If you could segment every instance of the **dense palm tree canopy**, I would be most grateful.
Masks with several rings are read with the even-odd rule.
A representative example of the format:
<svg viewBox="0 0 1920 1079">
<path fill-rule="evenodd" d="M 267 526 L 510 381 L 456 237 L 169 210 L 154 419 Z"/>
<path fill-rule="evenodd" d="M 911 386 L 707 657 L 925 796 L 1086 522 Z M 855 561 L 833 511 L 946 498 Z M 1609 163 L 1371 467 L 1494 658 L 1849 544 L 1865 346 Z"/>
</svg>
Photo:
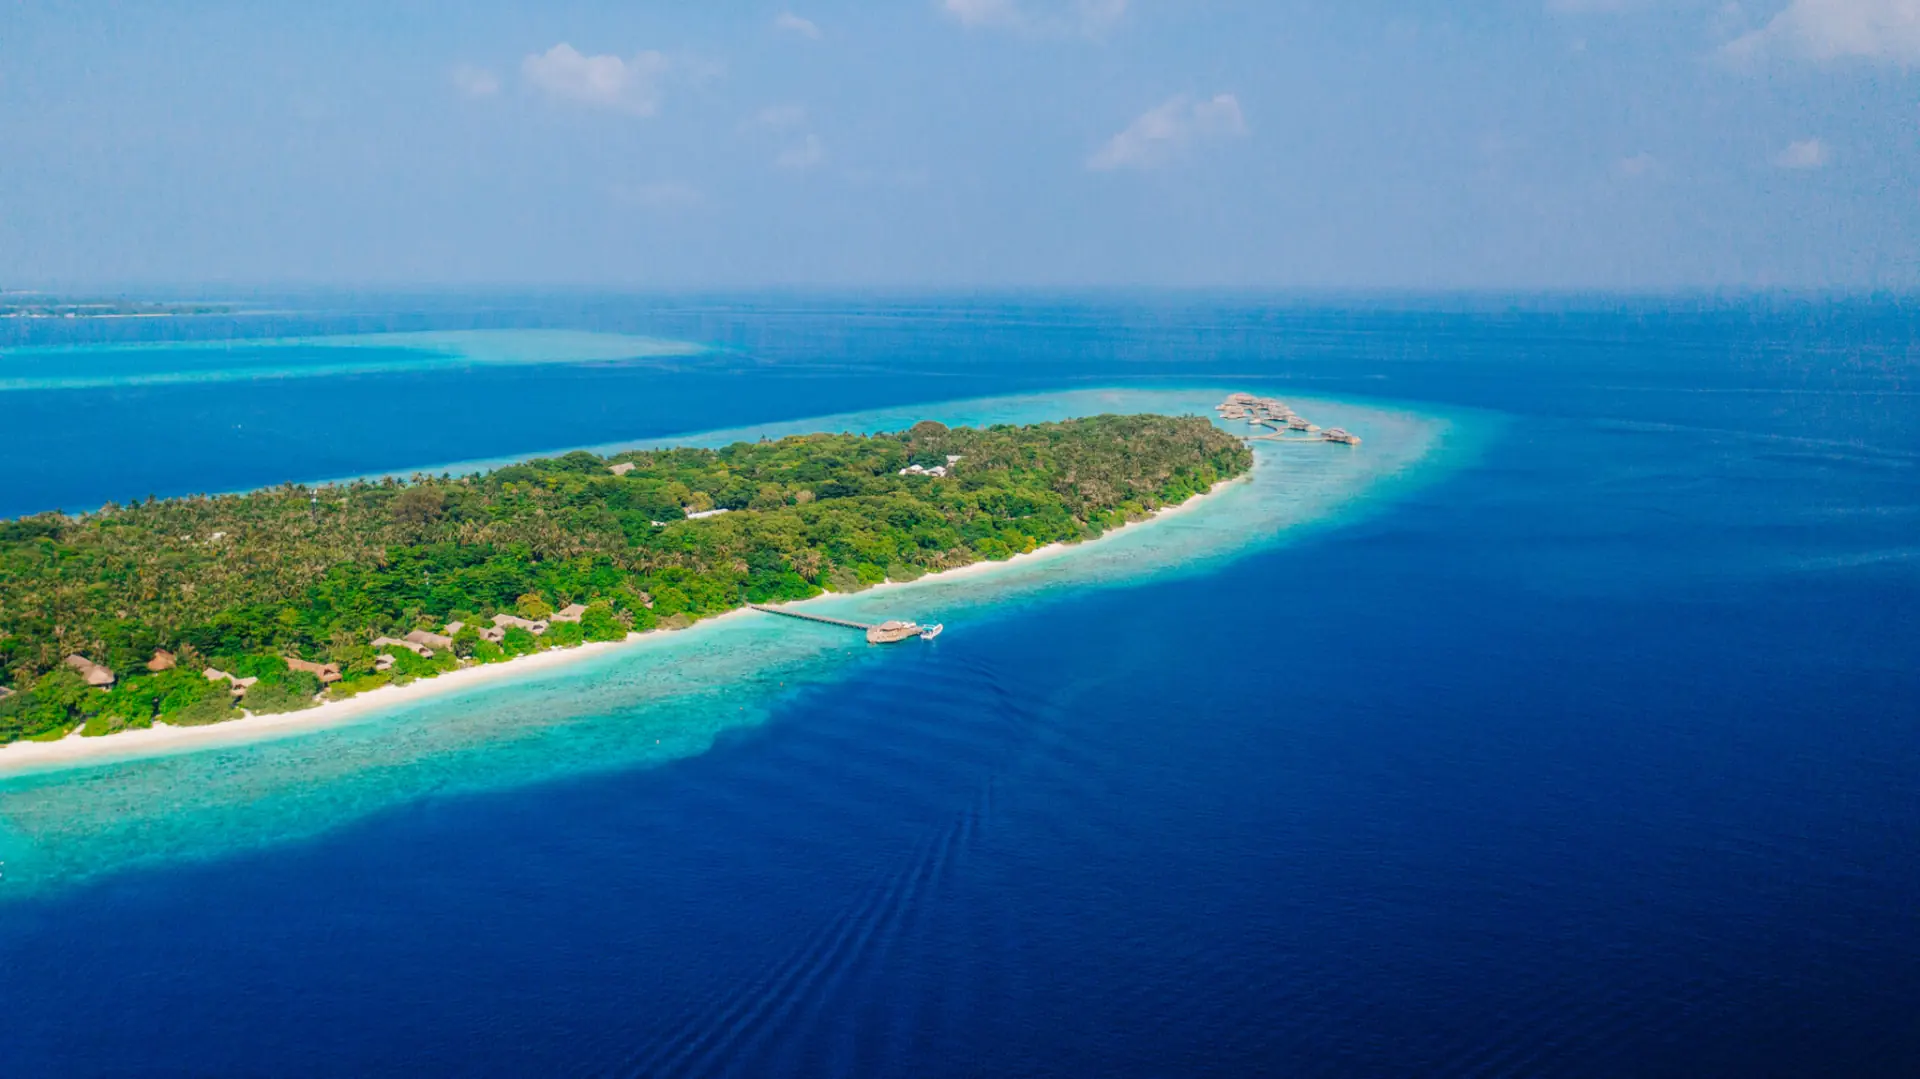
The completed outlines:
<svg viewBox="0 0 1920 1079">
<path fill-rule="evenodd" d="M 217 721 L 238 715 L 230 683 L 205 677 L 207 666 L 258 682 L 243 692 L 249 711 L 306 707 L 322 687 L 314 673 L 288 668 L 288 658 L 339 665 L 333 696 L 542 648 L 680 625 L 745 604 L 798 599 L 1010 556 L 1053 542 L 1077 542 L 1184 499 L 1252 466 L 1247 446 L 1201 418 L 1135 415 L 970 430 L 926 422 L 894 435 L 815 434 L 711 449 L 670 449 L 599 456 L 581 451 L 465 477 L 442 476 L 149 501 L 78 516 L 51 514 L 0 523 L 0 682 L 17 691 L 0 701 L 0 741 L 151 725 Z M 573 603 L 586 607 L 578 621 L 556 622 L 539 637 L 517 626 L 488 641 L 477 632 L 499 613 L 540 620 Z M 431 657 L 372 643 L 422 629 L 439 634 L 452 621 L 466 626 Z M 91 687 L 66 657 L 80 656 L 117 676 L 111 689 Z M 159 650 L 179 657 L 172 670 L 148 669 Z"/>
</svg>

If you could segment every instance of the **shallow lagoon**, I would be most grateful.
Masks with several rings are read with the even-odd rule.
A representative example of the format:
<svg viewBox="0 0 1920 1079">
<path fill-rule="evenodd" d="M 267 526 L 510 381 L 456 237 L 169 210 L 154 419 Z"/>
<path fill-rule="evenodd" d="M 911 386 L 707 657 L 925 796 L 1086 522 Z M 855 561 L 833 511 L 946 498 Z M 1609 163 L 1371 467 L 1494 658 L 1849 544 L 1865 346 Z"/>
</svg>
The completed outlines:
<svg viewBox="0 0 1920 1079">
<path fill-rule="evenodd" d="M 655 764 L 704 752 L 723 731 L 760 722 L 785 693 L 843 676 L 863 664 L 912 662 L 901 650 L 941 644 L 874 649 L 850 633 L 763 616 L 736 614 L 677 634 L 659 634 L 568 665 L 386 709 L 326 729 L 259 733 L 233 725 L 233 743 L 0 777 L 0 855 L 13 897 L 126 866 L 209 856 L 314 834 L 395 805 L 441 794 L 516 786 L 572 773 Z M 1380 504 L 1402 486 L 1428 480 L 1469 459 L 1497 421 L 1463 411 L 1455 419 L 1343 400 L 1289 398 L 1321 426 L 1343 426 L 1363 437 L 1362 447 L 1255 442 L 1255 472 L 1193 506 L 1086 544 L 973 572 L 812 601 L 808 609 L 861 621 L 895 617 L 947 624 L 949 633 L 965 633 L 968 620 L 1019 610 L 1043 618 L 1046 598 L 1062 589 L 1107 586 L 1192 571 Z M 926 418 L 957 425 L 1034 422 L 1107 412 L 1210 413 L 1230 387 L 1187 390 L 1084 390 L 898 407 L 594 448 L 601 451 L 660 444 L 712 445 L 817 430 L 892 431 Z M 436 466 L 428 471 L 470 471 L 503 461 Z"/>
<path fill-rule="evenodd" d="M 0 347 L 0 392 L 88 389 L 448 371 L 477 366 L 610 363 L 657 364 L 706 352 L 702 345 L 636 335 L 559 330 L 450 330 L 255 338 L 218 341 L 172 340 Z"/>
<path fill-rule="evenodd" d="M 990 591 L 925 605 L 953 628 L 933 645 L 864 650 L 828 630 L 783 673 L 746 648 L 708 657 L 692 632 L 626 673 L 580 669 L 312 737 L 89 773 L 104 808 L 72 800 L 12 828 L 0 916 L 1 1065 L 9 1074 L 988 1075 L 1920 1075 L 1911 1001 L 1920 998 L 1920 761 L 1914 382 L 1912 309 L 1652 302 L 1592 311 L 1564 298 L 1470 310 L 1289 306 L 1252 300 L 839 302 L 601 302 L 569 298 L 527 308 L 523 325 L 574 325 L 727 346 L 670 371 L 614 365 L 471 366 L 456 373 L 0 395 L 19 436 L 0 449 L 0 502 L 15 511 L 336 476 L 893 406 L 1123 382 L 1419 402 L 1399 411 L 1447 418 L 1436 453 L 1281 533 L 1157 567 Z M 504 324 L 463 301 L 429 324 L 401 297 L 384 323 L 314 316 L 279 335 Z M 613 688 L 674 678 L 673 650 L 731 682 L 704 701 Z M 1110 541 L 1169 542 L 1200 527 L 1199 510 Z M 355 401 L 316 424 L 311 400 L 330 393 Z M 168 862 L 114 873 L 147 845 Z M 167 778 L 212 792 L 193 808 Z"/>
</svg>

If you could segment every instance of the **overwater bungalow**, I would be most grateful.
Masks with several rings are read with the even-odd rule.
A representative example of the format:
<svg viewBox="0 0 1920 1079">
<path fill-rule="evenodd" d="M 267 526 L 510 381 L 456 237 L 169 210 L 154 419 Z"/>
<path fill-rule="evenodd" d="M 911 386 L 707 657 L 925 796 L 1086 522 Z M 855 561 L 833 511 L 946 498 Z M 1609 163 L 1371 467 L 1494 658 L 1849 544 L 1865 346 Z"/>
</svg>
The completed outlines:
<svg viewBox="0 0 1920 1079">
<path fill-rule="evenodd" d="M 1341 428 L 1335 427 L 1321 432 L 1321 438 L 1326 441 L 1358 446 L 1361 440 L 1356 436 Z"/>
<path fill-rule="evenodd" d="M 917 623 L 889 620 L 868 628 L 866 632 L 867 642 L 877 644 L 899 642 L 922 634 L 923 629 Z"/>
<path fill-rule="evenodd" d="M 88 685 L 101 688 L 111 687 L 117 679 L 110 669 L 78 654 L 73 654 L 65 657 L 64 664 L 79 673 Z"/>
</svg>

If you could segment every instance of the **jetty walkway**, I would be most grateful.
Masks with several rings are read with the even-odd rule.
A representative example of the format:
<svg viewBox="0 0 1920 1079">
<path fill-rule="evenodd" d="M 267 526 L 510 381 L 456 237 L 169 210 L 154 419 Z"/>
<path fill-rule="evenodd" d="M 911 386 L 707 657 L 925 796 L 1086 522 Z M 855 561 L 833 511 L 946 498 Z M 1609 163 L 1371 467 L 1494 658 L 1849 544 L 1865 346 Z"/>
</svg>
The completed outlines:
<svg viewBox="0 0 1920 1079">
<path fill-rule="evenodd" d="M 891 620 L 877 624 L 866 624 L 815 614 L 750 603 L 749 608 L 762 612 L 863 631 L 869 643 L 893 643 L 913 637 L 930 640 L 942 633 L 943 625 L 920 626 L 916 623 Z"/>
<path fill-rule="evenodd" d="M 1269 429 L 1262 434 L 1242 436 L 1243 441 L 1303 442 L 1316 441 L 1358 446 L 1361 439 L 1340 427 L 1322 429 L 1294 412 L 1292 408 L 1279 399 L 1258 397 L 1247 393 L 1232 393 L 1215 408 L 1223 420 L 1244 420 L 1252 427 Z"/>
</svg>

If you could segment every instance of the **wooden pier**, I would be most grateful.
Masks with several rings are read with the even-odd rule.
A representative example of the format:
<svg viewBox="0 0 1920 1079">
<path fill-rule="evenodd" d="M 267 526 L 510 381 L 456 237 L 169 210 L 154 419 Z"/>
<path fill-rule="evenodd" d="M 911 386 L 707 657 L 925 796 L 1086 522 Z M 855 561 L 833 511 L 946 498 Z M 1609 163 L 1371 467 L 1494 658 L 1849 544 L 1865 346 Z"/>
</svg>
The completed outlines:
<svg viewBox="0 0 1920 1079">
<path fill-rule="evenodd" d="M 746 604 L 751 609 L 767 613 L 863 631 L 869 643 L 893 643 L 913 637 L 929 640 L 939 635 L 944 628 L 942 623 L 924 627 L 912 622 L 888 621 L 878 624 L 864 624 L 846 620 L 759 604 Z"/>
</svg>

